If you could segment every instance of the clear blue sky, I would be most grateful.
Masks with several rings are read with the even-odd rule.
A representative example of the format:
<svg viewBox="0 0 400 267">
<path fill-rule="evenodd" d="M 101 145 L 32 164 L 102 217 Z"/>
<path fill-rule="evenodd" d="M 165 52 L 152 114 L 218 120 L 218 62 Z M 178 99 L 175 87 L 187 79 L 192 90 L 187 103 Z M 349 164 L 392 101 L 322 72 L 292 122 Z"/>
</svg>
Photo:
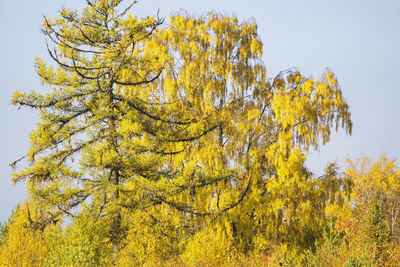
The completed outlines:
<svg viewBox="0 0 400 267">
<path fill-rule="evenodd" d="M 270 76 L 284 69 L 297 66 L 304 75 L 318 77 L 328 67 L 336 73 L 344 95 L 350 105 L 354 127 L 352 137 L 347 136 L 341 131 L 333 135 L 331 142 L 310 156 L 308 166 L 319 175 L 329 161 L 336 161 L 343 167 L 345 158 L 358 158 L 366 156 L 376 159 L 383 154 L 400 159 L 399 117 L 400 113 L 400 26 L 400 1 L 394 0 L 338 0 L 332 1 L 310 0 L 203 0 L 199 1 L 183 0 L 140 0 L 131 12 L 140 16 L 150 15 L 159 9 L 162 16 L 167 16 L 172 11 L 186 10 L 191 13 L 200 14 L 213 10 L 237 15 L 241 19 L 253 18 L 259 24 L 259 33 L 264 45 L 264 60 Z M 11 185 L 9 164 L 27 151 L 29 144 L 28 134 L 38 120 L 36 114 L 30 110 L 20 109 L 9 105 L 13 90 L 43 90 L 33 68 L 33 59 L 36 55 L 47 58 L 44 38 L 40 31 L 42 16 L 54 17 L 61 6 L 79 8 L 85 4 L 85 0 L 37 0 L 35 1 L 2 1 L 0 8 L 0 74 L 1 81 L 0 114 L 1 135 L 0 142 L 0 221 L 4 221 L 9 215 L 13 206 L 25 199 L 25 184 Z"/>
</svg>

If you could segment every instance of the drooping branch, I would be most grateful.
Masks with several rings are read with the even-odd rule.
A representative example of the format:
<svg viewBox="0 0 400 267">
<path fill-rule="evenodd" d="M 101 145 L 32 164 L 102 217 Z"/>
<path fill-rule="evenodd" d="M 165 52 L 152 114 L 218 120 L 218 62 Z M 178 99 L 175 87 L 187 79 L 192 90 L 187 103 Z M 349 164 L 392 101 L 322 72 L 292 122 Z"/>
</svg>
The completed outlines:
<svg viewBox="0 0 400 267">
<path fill-rule="evenodd" d="M 166 204 L 173 208 L 182 212 L 187 213 L 194 215 L 203 217 L 206 216 L 220 216 L 224 214 L 228 211 L 234 208 L 240 204 L 244 199 L 250 190 L 251 183 L 251 179 L 250 178 L 245 189 L 240 195 L 239 199 L 237 201 L 233 202 L 227 207 L 221 210 L 214 212 L 200 212 L 193 210 L 190 206 L 183 203 L 177 203 L 170 201 L 169 201 L 164 197 L 160 196 L 156 196 L 155 200 Z"/>
</svg>

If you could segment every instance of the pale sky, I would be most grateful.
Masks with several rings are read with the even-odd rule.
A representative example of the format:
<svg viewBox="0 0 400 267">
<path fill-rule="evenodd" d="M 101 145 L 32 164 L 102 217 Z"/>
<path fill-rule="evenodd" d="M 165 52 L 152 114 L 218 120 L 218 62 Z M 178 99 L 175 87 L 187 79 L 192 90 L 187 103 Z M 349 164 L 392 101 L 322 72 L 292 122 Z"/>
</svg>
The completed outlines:
<svg viewBox="0 0 400 267">
<path fill-rule="evenodd" d="M 317 175 L 321 173 L 328 162 L 336 161 L 344 168 L 346 158 L 357 159 L 365 156 L 375 159 L 384 154 L 393 159 L 400 159 L 399 117 L 400 111 L 400 69 L 398 65 L 400 61 L 400 0 L 338 0 L 332 1 L 310 0 L 195 0 L 140 0 L 130 12 L 139 16 L 150 15 L 160 10 L 160 15 L 166 17 L 171 12 L 183 9 L 192 14 L 200 15 L 212 10 L 237 15 L 239 20 L 254 19 L 259 26 L 259 33 L 264 45 L 264 59 L 270 78 L 282 70 L 296 66 L 304 75 L 318 78 L 327 67 L 336 74 L 344 95 L 350 106 L 354 127 L 352 136 L 346 136 L 343 130 L 333 134 L 331 141 L 310 156 L 307 166 Z M 0 121 L 1 129 L 0 148 L 0 221 L 7 220 L 13 207 L 26 198 L 25 183 L 12 185 L 10 181 L 10 163 L 24 154 L 29 149 L 29 133 L 38 120 L 37 114 L 31 110 L 18 108 L 9 104 L 13 91 L 17 90 L 26 91 L 33 89 L 39 92 L 43 90 L 33 68 L 34 56 L 47 57 L 44 36 L 39 32 L 43 14 L 51 18 L 55 17 L 62 6 L 74 8 L 79 8 L 85 4 L 85 0 L 51 0 L 21 1 L 1 0 L 0 9 L 0 70 L 1 87 L 0 94 Z"/>
</svg>

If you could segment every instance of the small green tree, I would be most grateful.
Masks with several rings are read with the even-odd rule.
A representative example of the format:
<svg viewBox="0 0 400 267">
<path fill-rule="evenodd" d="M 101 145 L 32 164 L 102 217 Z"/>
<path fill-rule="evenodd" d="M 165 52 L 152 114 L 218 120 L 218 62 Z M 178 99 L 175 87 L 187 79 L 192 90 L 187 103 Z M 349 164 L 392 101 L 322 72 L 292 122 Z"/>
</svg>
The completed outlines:
<svg viewBox="0 0 400 267">
<path fill-rule="evenodd" d="M 387 252 L 388 254 L 389 245 L 391 241 L 391 237 L 390 232 L 388 228 L 388 223 L 386 218 L 380 205 L 375 201 L 371 201 L 373 202 L 369 203 L 368 216 L 365 223 L 365 230 L 370 242 L 374 247 L 374 251 L 375 259 L 383 258 L 387 258 Z"/>
</svg>

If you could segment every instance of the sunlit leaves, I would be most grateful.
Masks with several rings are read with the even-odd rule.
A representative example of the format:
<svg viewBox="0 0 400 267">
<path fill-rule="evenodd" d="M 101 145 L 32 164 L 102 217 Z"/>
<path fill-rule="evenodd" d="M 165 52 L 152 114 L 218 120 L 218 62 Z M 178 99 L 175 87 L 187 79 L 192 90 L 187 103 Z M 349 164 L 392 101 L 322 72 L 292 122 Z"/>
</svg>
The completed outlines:
<svg viewBox="0 0 400 267">
<path fill-rule="evenodd" d="M 27 154 L 28 166 L 14 173 L 13 181 L 29 180 L 29 193 L 60 214 L 87 216 L 104 224 L 106 244 L 112 243 L 114 253 L 120 250 L 125 255 L 137 255 L 138 259 L 124 261 L 130 264 L 142 264 L 147 255 L 188 250 L 183 254 L 190 262 L 199 250 L 199 244 L 215 236 L 226 250 L 235 247 L 242 252 L 253 249 L 261 250 L 272 244 L 279 244 L 288 249 L 301 249 L 311 245 L 324 221 L 326 203 L 337 204 L 343 199 L 337 194 L 342 183 L 331 173 L 332 187 L 314 179 L 304 165 L 308 151 L 329 141 L 332 129 L 342 127 L 351 134 L 350 113 L 334 75 L 329 70 L 319 79 L 305 77 L 296 70 L 288 70 L 268 79 L 262 57 L 263 47 L 254 22 L 241 22 L 234 16 L 226 16 L 212 12 L 200 17 L 177 13 L 170 16 L 168 24 L 161 27 L 162 20 L 152 16 L 142 19 L 124 14 L 120 1 L 89 1 L 82 14 L 64 8 L 55 20 L 45 19 L 42 30 L 53 46 L 48 51 L 56 67 L 39 58 L 35 60 L 35 68 L 43 83 L 55 88 L 48 94 L 16 92 L 11 103 L 39 110 L 40 122 L 31 134 L 31 147 Z"/>
</svg>

